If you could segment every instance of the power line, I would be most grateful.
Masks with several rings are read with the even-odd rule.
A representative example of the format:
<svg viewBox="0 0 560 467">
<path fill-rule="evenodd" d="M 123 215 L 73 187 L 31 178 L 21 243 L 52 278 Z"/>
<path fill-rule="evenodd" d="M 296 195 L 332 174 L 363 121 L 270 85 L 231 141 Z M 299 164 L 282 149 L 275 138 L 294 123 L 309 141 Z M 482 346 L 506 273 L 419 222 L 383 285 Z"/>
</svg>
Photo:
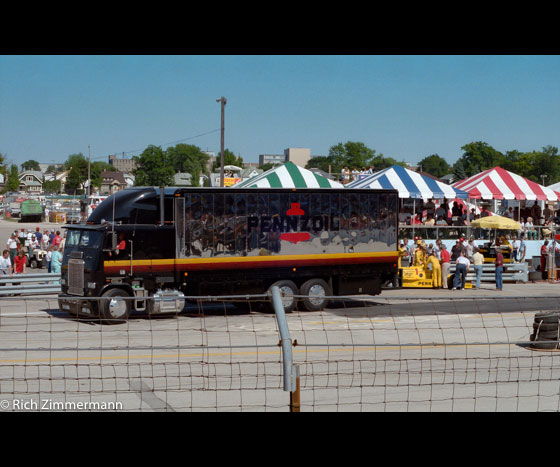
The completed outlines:
<svg viewBox="0 0 560 467">
<path fill-rule="evenodd" d="M 222 130 L 219 128 L 210 131 L 193 136 L 174 141 L 164 143 L 159 145 L 161 146 L 180 143 L 186 141 L 211 134 Z M 140 152 L 145 150 L 145 148 L 141 148 L 143 149 L 138 149 L 126 151 L 114 152 L 111 154 L 122 154 L 122 155 L 135 153 Z M 107 155 L 104 156 L 100 156 L 92 157 L 93 160 L 106 159 Z"/>
<path fill-rule="evenodd" d="M 221 130 L 221 127 L 213 130 L 203 133 L 189 137 L 178 140 L 160 144 L 160 146 L 175 144 L 186 141 L 194 139 L 211 134 L 217 132 Z M 139 149 L 126 151 L 114 152 L 111 154 L 131 154 L 136 152 L 140 152 L 145 150 L 145 148 Z M 99 160 L 106 159 L 109 155 L 97 156 L 94 155 L 90 157 L 90 160 Z M 51 159 L 52 165 L 62 165 L 67 161 L 59 162 L 55 162 Z M 17 166 L 22 165 L 20 164 L 16 164 Z"/>
</svg>

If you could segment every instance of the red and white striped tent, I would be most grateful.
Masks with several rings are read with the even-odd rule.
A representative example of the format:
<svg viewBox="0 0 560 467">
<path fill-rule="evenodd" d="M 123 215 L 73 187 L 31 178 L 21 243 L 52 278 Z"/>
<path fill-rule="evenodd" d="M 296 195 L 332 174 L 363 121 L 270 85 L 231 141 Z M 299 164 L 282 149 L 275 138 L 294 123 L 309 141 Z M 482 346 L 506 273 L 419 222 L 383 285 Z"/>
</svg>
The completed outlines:
<svg viewBox="0 0 560 467">
<path fill-rule="evenodd" d="M 560 192 L 552 190 L 532 181 L 499 167 L 494 167 L 466 179 L 453 183 L 452 187 L 468 192 L 470 199 L 497 200 L 537 200 L 560 201 Z"/>
</svg>

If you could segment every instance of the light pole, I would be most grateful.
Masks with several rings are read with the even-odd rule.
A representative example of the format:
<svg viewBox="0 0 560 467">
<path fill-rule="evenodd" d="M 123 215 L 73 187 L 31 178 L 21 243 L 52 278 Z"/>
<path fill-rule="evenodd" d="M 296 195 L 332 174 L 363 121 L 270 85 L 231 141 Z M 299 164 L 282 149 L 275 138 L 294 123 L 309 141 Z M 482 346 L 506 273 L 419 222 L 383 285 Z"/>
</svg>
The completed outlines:
<svg viewBox="0 0 560 467">
<path fill-rule="evenodd" d="M 88 196 L 91 196 L 91 181 L 90 174 L 91 176 L 90 165 L 91 165 L 90 162 L 91 161 L 90 154 L 90 146 L 88 143 L 88 191 Z"/>
<path fill-rule="evenodd" d="M 222 98 L 216 100 L 216 102 L 221 102 L 221 148 L 220 163 L 221 167 L 220 172 L 220 187 L 224 187 L 224 116 L 225 106 L 228 100 L 224 97 L 220 97 Z"/>
</svg>

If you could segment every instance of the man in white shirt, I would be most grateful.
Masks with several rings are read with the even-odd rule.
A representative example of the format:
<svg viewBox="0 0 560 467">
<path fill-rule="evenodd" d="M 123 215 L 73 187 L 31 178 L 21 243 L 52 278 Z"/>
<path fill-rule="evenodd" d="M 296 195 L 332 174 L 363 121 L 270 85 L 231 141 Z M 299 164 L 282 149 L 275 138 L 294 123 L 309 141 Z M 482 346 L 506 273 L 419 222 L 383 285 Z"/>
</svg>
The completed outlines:
<svg viewBox="0 0 560 467">
<path fill-rule="evenodd" d="M 0 258 L 0 276 L 3 275 L 8 275 L 12 276 L 13 270 L 11 261 L 9 256 L 9 252 L 6 248 L 3 252 L 2 256 Z"/>
<path fill-rule="evenodd" d="M 464 290 L 466 276 L 468 273 L 470 262 L 465 256 L 464 250 L 462 250 L 459 256 L 456 261 L 456 268 L 454 280 L 454 285 L 453 290 Z"/>
<path fill-rule="evenodd" d="M 18 242 L 16 238 L 17 238 L 15 234 L 12 234 L 10 238 L 8 240 L 6 246 L 7 244 L 7 248 L 9 251 L 9 255 L 12 265 L 14 259 L 17 254 Z"/>
</svg>

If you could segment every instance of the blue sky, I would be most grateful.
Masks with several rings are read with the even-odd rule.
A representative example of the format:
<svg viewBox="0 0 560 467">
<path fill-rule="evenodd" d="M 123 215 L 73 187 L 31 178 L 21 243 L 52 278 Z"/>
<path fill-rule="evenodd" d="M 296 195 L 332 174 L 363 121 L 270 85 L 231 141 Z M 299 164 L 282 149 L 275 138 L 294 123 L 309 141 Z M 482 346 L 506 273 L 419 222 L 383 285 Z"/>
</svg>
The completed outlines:
<svg viewBox="0 0 560 467">
<path fill-rule="evenodd" d="M 227 98 L 225 121 L 225 147 L 249 162 L 258 162 L 258 154 L 279 153 L 289 147 L 309 147 L 312 155 L 327 155 L 331 146 L 348 141 L 360 141 L 385 156 L 414 163 L 429 155 L 438 154 L 452 163 L 462 155 L 461 146 L 473 141 L 484 141 L 500 151 L 516 150 L 523 151 L 538 150 L 547 145 L 560 147 L 560 56 L 532 55 L 470 56 L 392 55 L 198 55 L 64 56 L 0 55 L 0 151 L 11 162 L 19 164 L 30 158 L 45 163 L 64 162 L 69 155 L 80 152 L 87 156 L 90 144 L 92 160 L 106 160 L 109 154 L 139 155 L 150 143 L 165 148 L 183 142 L 217 153 L 220 149 L 220 105 L 215 101 L 222 96 Z"/>
</svg>

